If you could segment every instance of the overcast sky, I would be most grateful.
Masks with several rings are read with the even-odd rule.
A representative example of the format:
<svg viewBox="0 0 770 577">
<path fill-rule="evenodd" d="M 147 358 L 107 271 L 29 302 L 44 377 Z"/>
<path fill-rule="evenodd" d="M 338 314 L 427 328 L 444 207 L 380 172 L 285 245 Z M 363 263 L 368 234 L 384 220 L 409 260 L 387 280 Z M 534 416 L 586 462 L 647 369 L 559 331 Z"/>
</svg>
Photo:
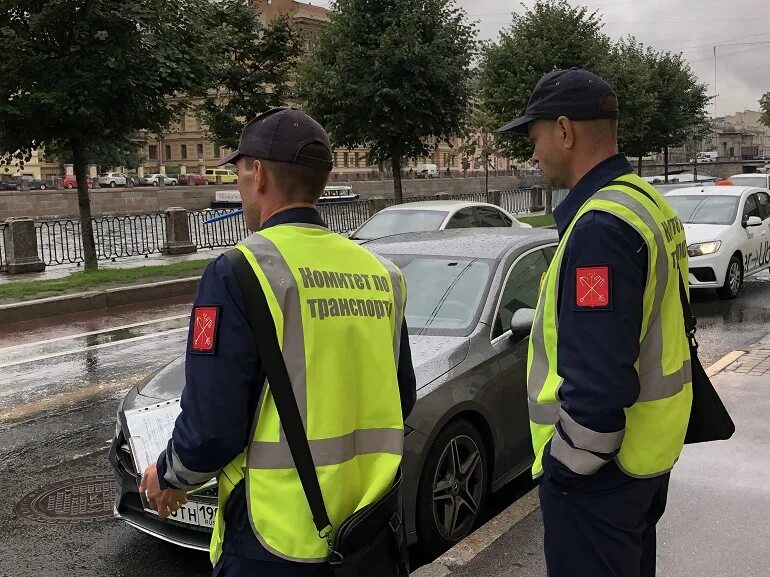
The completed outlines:
<svg viewBox="0 0 770 577">
<path fill-rule="evenodd" d="M 701 81 L 707 84 L 712 95 L 715 78 L 714 59 L 714 44 L 718 45 L 716 63 L 716 85 L 717 91 L 716 114 L 720 116 L 747 109 L 758 110 L 758 101 L 762 94 L 770 90 L 770 0 L 584 0 L 580 2 L 572 0 L 572 4 L 581 4 L 591 9 L 599 9 L 605 23 L 604 32 L 614 39 L 631 34 L 656 49 L 682 52 Z M 510 26 L 512 11 L 524 11 L 519 1 L 503 0 L 457 0 L 458 5 L 464 8 L 470 19 L 478 21 L 479 39 L 496 39 L 500 30 Z M 309 0 L 314 4 L 329 6 L 329 0 Z M 523 1 L 523 5 L 530 6 L 534 5 L 534 0 Z M 719 46 L 738 43 L 743 45 Z"/>
</svg>

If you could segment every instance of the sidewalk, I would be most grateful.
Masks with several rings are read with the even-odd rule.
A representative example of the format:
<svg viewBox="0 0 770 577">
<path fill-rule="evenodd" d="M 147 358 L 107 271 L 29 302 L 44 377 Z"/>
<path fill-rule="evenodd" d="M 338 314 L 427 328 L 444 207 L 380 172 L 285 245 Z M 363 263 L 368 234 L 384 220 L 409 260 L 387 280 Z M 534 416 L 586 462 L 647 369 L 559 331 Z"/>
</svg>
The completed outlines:
<svg viewBox="0 0 770 577">
<path fill-rule="evenodd" d="M 761 577 L 770 573 L 770 408 L 770 336 L 711 378 L 736 423 L 737 431 L 730 441 L 686 446 L 672 475 L 667 512 L 658 527 L 658 575 L 665 577 Z M 544 577 L 546 573 L 543 555 L 543 528 L 538 508 L 502 535 L 491 545 L 466 564 L 451 570 L 428 568 L 424 575 L 449 575 L 456 577 Z M 577 567 L 574 577 L 591 577 L 581 575 Z"/>
</svg>

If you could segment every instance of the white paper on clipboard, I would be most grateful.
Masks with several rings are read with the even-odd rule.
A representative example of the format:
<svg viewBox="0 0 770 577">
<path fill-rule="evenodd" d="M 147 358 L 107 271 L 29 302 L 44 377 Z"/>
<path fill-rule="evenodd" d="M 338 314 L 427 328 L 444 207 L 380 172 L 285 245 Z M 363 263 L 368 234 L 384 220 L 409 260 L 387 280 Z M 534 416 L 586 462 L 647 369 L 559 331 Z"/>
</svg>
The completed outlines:
<svg viewBox="0 0 770 577">
<path fill-rule="evenodd" d="M 137 473 L 140 476 L 150 464 L 156 461 L 159 455 L 166 449 L 173 432 L 175 421 L 181 410 L 178 398 L 142 408 L 129 410 L 124 413 L 128 432 L 128 439 Z"/>
</svg>

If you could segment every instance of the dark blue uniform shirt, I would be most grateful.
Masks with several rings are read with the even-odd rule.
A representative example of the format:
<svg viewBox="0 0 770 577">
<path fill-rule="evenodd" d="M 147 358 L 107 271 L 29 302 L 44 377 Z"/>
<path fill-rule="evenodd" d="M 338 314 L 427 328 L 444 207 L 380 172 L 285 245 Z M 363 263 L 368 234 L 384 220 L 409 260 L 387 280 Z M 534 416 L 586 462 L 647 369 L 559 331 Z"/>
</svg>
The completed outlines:
<svg viewBox="0 0 770 577">
<path fill-rule="evenodd" d="M 192 321 L 188 339 L 186 363 L 186 384 L 181 397 L 182 411 L 177 420 L 167 451 L 160 455 L 157 467 L 162 489 L 169 485 L 164 478 L 168 468 L 168 459 L 178 458 L 183 469 L 194 473 L 197 479 L 187 479 L 174 468 L 183 485 L 194 486 L 204 477 L 212 478 L 247 446 L 265 376 L 247 319 L 239 285 L 228 260 L 221 255 L 207 267 L 200 282 L 194 306 L 218 305 L 219 313 L 215 355 L 191 353 Z M 266 551 L 257 540 L 249 524 L 244 482 L 240 482 L 230 497 L 224 511 L 225 527 L 224 556 L 230 558 L 225 573 L 237 574 L 259 570 L 261 575 L 270 575 L 273 570 L 283 575 L 312 573 L 312 568 L 290 567 L 281 559 Z M 397 374 L 404 420 L 409 415 L 416 401 L 416 383 L 412 363 L 407 329 L 405 321 L 402 327 L 400 358 Z M 263 225 L 263 229 L 282 224 L 302 223 L 326 226 L 316 210 L 309 208 L 294 208 L 276 214 Z"/>
<path fill-rule="evenodd" d="M 582 216 L 575 225 L 569 237 L 562 262 L 559 286 L 557 370 L 563 381 L 558 393 L 564 410 L 579 424 L 598 432 L 615 432 L 625 428 L 625 408 L 634 404 L 639 396 L 640 384 L 634 365 L 639 356 L 643 308 L 643 298 L 647 275 L 647 249 L 641 235 L 627 223 L 609 213 L 593 211 Z M 582 206 L 599 190 L 621 175 L 634 172 L 624 155 L 616 155 L 597 165 L 580 180 L 554 212 L 559 236 L 563 236 Z M 577 268 L 607 266 L 610 280 L 610 301 L 607 307 L 592 309 L 577 306 Z M 567 487 L 581 478 L 549 455 L 547 466 L 552 477 Z M 558 424 L 560 435 L 572 445 L 571 439 Z M 616 454 L 600 455 L 609 461 Z"/>
</svg>

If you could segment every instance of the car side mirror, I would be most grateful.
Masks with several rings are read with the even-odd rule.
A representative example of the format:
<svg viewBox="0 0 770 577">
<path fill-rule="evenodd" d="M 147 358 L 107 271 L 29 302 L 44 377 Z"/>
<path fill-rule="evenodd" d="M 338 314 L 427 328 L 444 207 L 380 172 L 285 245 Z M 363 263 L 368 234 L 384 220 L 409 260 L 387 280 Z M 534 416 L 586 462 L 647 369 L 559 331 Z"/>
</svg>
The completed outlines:
<svg viewBox="0 0 770 577">
<path fill-rule="evenodd" d="M 518 342 L 529 336 L 532 328 L 535 316 L 535 310 L 530 308 L 520 308 L 512 315 L 510 328 L 511 330 L 511 336 L 510 338 L 512 342 Z"/>
<path fill-rule="evenodd" d="M 754 227 L 761 226 L 763 222 L 761 218 L 756 216 L 751 216 L 744 220 L 743 225 L 744 228 Z"/>
</svg>

